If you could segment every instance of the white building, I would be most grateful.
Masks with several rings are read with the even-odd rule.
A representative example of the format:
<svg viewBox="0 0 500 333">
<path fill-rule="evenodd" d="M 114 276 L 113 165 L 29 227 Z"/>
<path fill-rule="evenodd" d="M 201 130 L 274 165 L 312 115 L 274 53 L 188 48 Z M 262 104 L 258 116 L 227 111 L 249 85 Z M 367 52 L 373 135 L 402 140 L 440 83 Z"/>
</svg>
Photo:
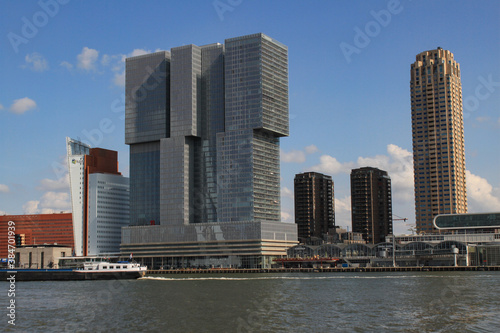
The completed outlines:
<svg viewBox="0 0 500 333">
<path fill-rule="evenodd" d="M 77 140 L 66 138 L 68 164 L 71 193 L 73 228 L 73 232 L 75 247 L 74 251 L 76 256 L 96 255 L 120 251 L 121 235 L 121 227 L 129 225 L 129 179 L 121 175 L 118 171 L 117 152 L 100 148 L 93 148 Z"/>
<path fill-rule="evenodd" d="M 121 227 L 128 226 L 129 218 L 129 178 L 118 175 L 95 173 L 90 175 L 89 180 L 89 215 L 88 238 L 88 255 L 97 255 L 105 253 L 118 253 L 120 250 L 121 236 Z"/>
</svg>

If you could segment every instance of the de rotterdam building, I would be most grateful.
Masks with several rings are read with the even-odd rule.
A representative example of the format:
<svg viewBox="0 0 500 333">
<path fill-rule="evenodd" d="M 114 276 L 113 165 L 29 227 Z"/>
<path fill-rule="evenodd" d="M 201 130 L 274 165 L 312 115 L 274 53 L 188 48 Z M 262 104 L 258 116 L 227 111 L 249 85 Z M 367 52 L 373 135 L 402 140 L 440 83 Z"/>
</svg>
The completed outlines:
<svg viewBox="0 0 500 333">
<path fill-rule="evenodd" d="M 467 206 L 463 117 L 460 66 L 454 59 L 454 54 L 441 48 L 420 53 L 416 56 L 416 60 L 411 66 L 411 80 L 410 85 L 414 172 L 416 222 L 417 232 L 429 233 L 438 231 L 433 225 L 433 218 L 439 214 L 457 214 L 467 213 Z"/>
<path fill-rule="evenodd" d="M 131 253 L 151 266 L 228 265 L 246 267 L 265 266 L 273 255 L 285 255 L 287 247 L 296 243 L 297 235 L 295 224 L 281 223 L 279 139 L 289 135 L 288 106 L 288 50 L 285 45 L 260 33 L 225 40 L 224 44 L 217 43 L 201 46 L 192 44 L 126 59 L 126 98 L 125 141 L 130 147 L 130 227 L 123 229 L 122 253 Z M 152 243 L 156 244 L 155 251 L 146 250 Z M 190 242 L 190 251 L 186 246 Z"/>
</svg>

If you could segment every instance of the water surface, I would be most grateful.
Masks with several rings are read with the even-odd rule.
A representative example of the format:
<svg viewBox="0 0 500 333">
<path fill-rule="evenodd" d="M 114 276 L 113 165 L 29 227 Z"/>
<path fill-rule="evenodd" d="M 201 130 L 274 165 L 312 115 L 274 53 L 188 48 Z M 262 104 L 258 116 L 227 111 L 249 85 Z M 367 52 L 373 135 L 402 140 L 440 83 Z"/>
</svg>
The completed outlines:
<svg viewBox="0 0 500 333">
<path fill-rule="evenodd" d="M 136 280 L 96 281 L 18 282 L 16 286 L 16 331 L 39 332 L 258 332 L 496 332 L 500 324 L 500 272 L 397 272 L 393 273 L 312 273 L 205 275 L 164 275 Z M 7 295 L 7 283 L 1 283 L 2 294 Z M 4 327 L 11 331 L 4 313 Z"/>
</svg>

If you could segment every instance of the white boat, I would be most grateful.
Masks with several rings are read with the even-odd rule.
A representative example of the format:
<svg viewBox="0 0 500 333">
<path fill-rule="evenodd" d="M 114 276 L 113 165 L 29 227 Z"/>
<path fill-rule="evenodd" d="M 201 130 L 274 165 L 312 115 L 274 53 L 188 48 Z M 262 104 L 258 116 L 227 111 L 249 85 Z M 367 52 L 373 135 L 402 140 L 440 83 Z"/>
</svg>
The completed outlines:
<svg viewBox="0 0 500 333">
<path fill-rule="evenodd" d="M 84 262 L 82 268 L 74 270 L 75 272 L 89 274 L 89 273 L 98 275 L 99 274 L 106 273 L 112 276 L 116 276 L 122 274 L 129 276 L 135 276 L 140 277 L 144 276 L 147 270 L 147 266 L 142 266 L 138 263 L 124 262 L 119 262 L 113 263 L 105 261 L 96 262 L 95 260 L 90 262 Z"/>
<path fill-rule="evenodd" d="M 92 260 L 94 261 L 78 262 L 78 267 L 49 269 L 14 269 L 10 270 L 0 269 L 0 277 L 4 282 L 9 276 L 14 276 L 16 281 L 57 281 L 66 280 L 105 280 L 128 279 L 137 279 L 146 275 L 147 267 L 134 262 L 116 262 L 100 261 Z"/>
</svg>

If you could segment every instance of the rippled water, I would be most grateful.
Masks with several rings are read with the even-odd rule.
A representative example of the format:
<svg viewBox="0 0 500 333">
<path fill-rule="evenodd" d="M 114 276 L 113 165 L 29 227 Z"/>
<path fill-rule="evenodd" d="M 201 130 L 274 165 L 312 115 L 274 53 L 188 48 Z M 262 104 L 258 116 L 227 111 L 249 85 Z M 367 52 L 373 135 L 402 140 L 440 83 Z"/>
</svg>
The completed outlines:
<svg viewBox="0 0 500 333">
<path fill-rule="evenodd" d="M 51 332 L 223 332 L 496 332 L 500 324 L 500 272 L 413 272 L 409 273 L 347 273 L 275 274 L 191 275 L 166 275 L 135 280 L 103 281 L 18 282 L 16 286 L 16 331 Z M 2 294 L 7 295 L 7 283 L 1 283 Z M 6 316 L 2 315 L 4 322 L 1 327 L 8 327 Z"/>
</svg>

